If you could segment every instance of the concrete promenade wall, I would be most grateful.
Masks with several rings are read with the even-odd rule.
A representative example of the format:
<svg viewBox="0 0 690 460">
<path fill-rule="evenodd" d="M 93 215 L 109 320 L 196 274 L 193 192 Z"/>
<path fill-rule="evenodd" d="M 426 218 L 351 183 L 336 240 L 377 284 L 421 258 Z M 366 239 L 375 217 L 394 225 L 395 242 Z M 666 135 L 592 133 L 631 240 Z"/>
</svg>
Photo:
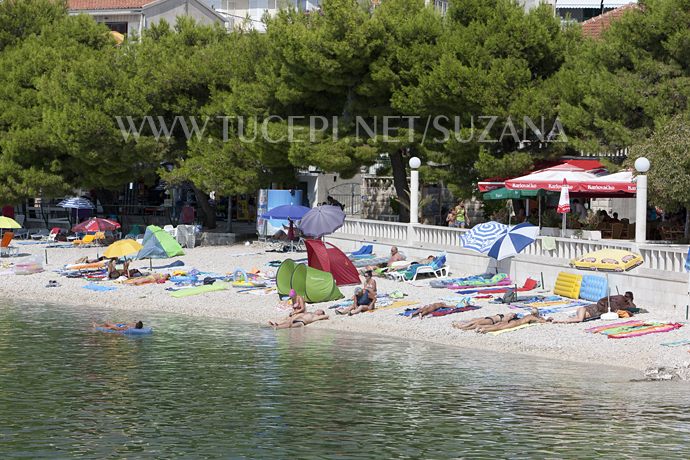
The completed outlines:
<svg viewBox="0 0 690 460">
<path fill-rule="evenodd" d="M 356 250 L 363 244 L 373 244 L 375 253 L 380 256 L 389 254 L 391 246 L 395 245 L 409 258 L 419 258 L 445 251 L 452 276 L 455 277 L 500 271 L 508 273 L 520 286 L 528 276 L 541 281 L 542 275 L 546 289 L 552 289 L 559 271 L 584 274 L 593 273 L 573 269 L 568 265 L 571 259 L 592 251 L 608 247 L 627 249 L 640 253 L 645 259 L 644 264 L 628 272 L 608 274 L 612 294 L 629 290 L 634 292 L 637 304 L 668 319 L 685 320 L 685 306 L 690 304 L 688 293 L 689 274 L 684 270 L 685 257 L 688 251 L 688 245 L 660 245 L 654 244 L 636 245 L 628 241 L 612 240 L 591 241 L 566 238 L 555 238 L 556 249 L 548 250 L 543 247 L 544 237 L 540 237 L 522 253 L 515 257 L 497 263 L 486 256 L 460 247 L 459 238 L 465 230 L 431 226 L 406 224 L 356 219 L 348 219 L 343 227 L 325 239 L 347 252 Z"/>
</svg>

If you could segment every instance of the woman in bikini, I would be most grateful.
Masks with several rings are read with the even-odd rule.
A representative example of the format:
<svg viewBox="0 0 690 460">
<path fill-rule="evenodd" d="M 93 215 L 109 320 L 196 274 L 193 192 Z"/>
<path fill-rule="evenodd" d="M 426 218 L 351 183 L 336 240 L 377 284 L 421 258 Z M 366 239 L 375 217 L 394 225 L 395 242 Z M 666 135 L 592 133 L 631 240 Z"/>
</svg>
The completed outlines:
<svg viewBox="0 0 690 460">
<path fill-rule="evenodd" d="M 294 328 L 299 328 L 320 320 L 326 320 L 329 318 L 321 308 L 313 313 L 301 313 L 292 317 L 287 318 L 279 322 L 269 321 L 269 325 L 275 329 Z"/>
<path fill-rule="evenodd" d="M 498 314 L 481 318 L 476 318 L 466 321 L 452 321 L 452 327 L 462 330 L 474 330 L 482 326 L 492 326 L 498 324 L 506 323 L 517 318 L 516 313 L 509 313 L 505 314 Z"/>
<path fill-rule="evenodd" d="M 533 308 L 531 313 L 520 318 L 514 318 L 508 321 L 498 323 L 493 325 L 481 326 L 476 329 L 476 332 L 482 333 L 493 332 L 507 329 L 511 329 L 526 324 L 552 322 L 552 318 L 544 318 L 540 316 L 538 309 Z"/>
</svg>

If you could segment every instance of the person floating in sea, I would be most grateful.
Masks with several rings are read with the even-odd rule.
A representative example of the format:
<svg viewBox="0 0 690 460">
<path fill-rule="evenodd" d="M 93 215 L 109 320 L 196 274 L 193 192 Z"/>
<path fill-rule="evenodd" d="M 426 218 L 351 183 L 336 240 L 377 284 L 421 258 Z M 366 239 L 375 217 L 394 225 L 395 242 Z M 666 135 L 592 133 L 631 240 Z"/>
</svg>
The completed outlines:
<svg viewBox="0 0 690 460">
<path fill-rule="evenodd" d="M 276 321 L 269 321 L 269 325 L 276 329 L 295 328 L 302 327 L 320 320 L 328 320 L 329 318 L 321 308 L 312 313 L 308 312 L 297 314 L 278 322 Z"/>
<path fill-rule="evenodd" d="M 599 318 L 603 314 L 608 312 L 610 303 L 610 308 L 611 312 L 617 312 L 620 310 L 630 311 L 637 308 L 633 302 L 634 298 L 632 291 L 628 291 L 623 295 L 618 295 L 610 296 L 610 302 L 608 297 L 601 298 L 597 303 L 578 308 L 574 317 L 564 320 L 553 322 L 558 324 L 576 323 L 583 322 L 587 320 Z"/>
<path fill-rule="evenodd" d="M 480 333 L 486 333 L 515 328 L 522 325 L 528 324 L 552 322 L 552 318 L 544 318 L 540 316 L 538 309 L 533 308 L 531 314 L 526 315 L 521 318 L 516 317 L 507 321 L 498 323 L 491 325 L 480 326 L 475 330 Z"/>
<path fill-rule="evenodd" d="M 114 323 L 106 322 L 101 324 L 93 323 L 93 328 L 101 328 L 116 331 L 132 329 L 143 329 L 143 322 L 141 321 L 130 323 Z"/>
<path fill-rule="evenodd" d="M 505 314 L 498 314 L 481 318 L 475 318 L 465 321 L 452 321 L 452 327 L 462 330 L 475 330 L 479 327 L 486 326 L 492 326 L 496 324 L 505 323 L 513 320 L 517 317 L 516 313 L 509 313 Z"/>
<path fill-rule="evenodd" d="M 373 278 L 373 273 L 370 269 L 365 272 L 365 279 L 362 287 L 357 287 L 354 292 L 352 299 L 353 304 L 349 307 L 336 310 L 336 314 L 346 314 L 353 315 L 367 311 L 374 310 L 377 297 L 377 286 L 376 282 Z"/>
</svg>

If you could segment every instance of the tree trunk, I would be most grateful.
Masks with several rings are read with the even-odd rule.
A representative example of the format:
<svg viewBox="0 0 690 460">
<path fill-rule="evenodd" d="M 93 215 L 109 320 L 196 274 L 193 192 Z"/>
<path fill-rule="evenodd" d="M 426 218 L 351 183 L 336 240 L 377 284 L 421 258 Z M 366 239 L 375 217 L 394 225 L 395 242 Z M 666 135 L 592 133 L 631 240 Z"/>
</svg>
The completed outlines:
<svg viewBox="0 0 690 460">
<path fill-rule="evenodd" d="M 686 212 L 686 217 L 685 221 L 684 234 L 685 238 L 686 238 L 690 237 L 690 209 L 687 207 L 685 208 Z"/>
<path fill-rule="evenodd" d="M 391 163 L 394 185 L 398 199 L 401 204 L 399 207 L 399 218 L 400 222 L 410 222 L 409 201 L 410 194 L 409 189 L 409 185 L 407 180 L 405 164 L 401 149 L 389 154 Z"/>
<path fill-rule="evenodd" d="M 202 215 L 202 224 L 204 228 L 211 229 L 216 229 L 216 218 L 214 209 L 210 205 L 208 201 L 209 197 L 195 186 L 192 186 L 196 199 L 199 209 Z"/>
<path fill-rule="evenodd" d="M 232 197 L 228 195 L 227 219 L 227 232 L 230 233 L 232 232 Z"/>
</svg>

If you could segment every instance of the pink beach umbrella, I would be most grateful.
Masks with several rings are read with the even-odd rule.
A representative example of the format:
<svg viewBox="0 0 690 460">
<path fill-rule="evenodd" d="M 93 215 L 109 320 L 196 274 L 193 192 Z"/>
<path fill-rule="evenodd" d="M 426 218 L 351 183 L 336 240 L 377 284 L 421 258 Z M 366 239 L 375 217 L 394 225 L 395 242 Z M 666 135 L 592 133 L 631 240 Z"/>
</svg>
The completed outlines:
<svg viewBox="0 0 690 460">
<path fill-rule="evenodd" d="M 557 209 L 558 213 L 562 214 L 562 237 L 566 236 L 565 235 L 566 227 L 566 214 L 571 211 L 568 185 L 566 179 L 563 179 L 559 201 Z"/>
</svg>

